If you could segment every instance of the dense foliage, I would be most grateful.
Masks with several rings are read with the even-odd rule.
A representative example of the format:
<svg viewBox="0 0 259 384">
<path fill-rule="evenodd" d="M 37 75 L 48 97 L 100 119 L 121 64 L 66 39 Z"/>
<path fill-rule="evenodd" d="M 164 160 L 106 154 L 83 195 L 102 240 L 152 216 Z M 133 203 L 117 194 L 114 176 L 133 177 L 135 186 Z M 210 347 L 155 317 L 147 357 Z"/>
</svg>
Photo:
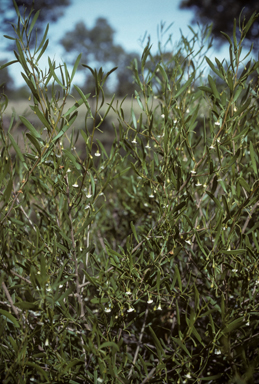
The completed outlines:
<svg viewBox="0 0 259 384">
<path fill-rule="evenodd" d="M 3 93 L 1 102 L 0 221 L 1 256 L 0 327 L 0 375 L 2 383 L 148 383 L 253 383 L 258 382 L 258 325 L 258 209 L 259 195 L 258 172 L 258 86 L 250 81 L 250 74 L 258 73 L 259 63 L 249 61 L 241 55 L 243 41 L 257 16 L 240 25 L 242 39 L 230 42 L 230 61 L 213 63 L 203 54 L 210 44 L 208 27 L 194 34 L 191 40 L 182 37 L 180 45 L 172 48 L 172 55 L 163 55 L 163 46 L 154 58 L 147 43 L 140 62 L 133 62 L 138 110 L 132 108 L 130 121 L 125 120 L 124 101 L 105 101 L 103 86 L 109 75 L 88 67 L 95 81 L 95 95 L 85 94 L 74 84 L 78 97 L 70 109 L 66 110 L 66 102 L 70 96 L 73 78 L 80 61 L 80 54 L 70 74 L 65 63 L 58 65 L 49 59 L 49 68 L 44 73 L 37 63 L 45 51 L 47 35 L 32 49 L 29 42 L 38 16 L 31 14 L 25 20 L 16 6 L 18 22 L 15 28 L 16 59 L 21 65 L 24 79 L 31 93 L 31 109 L 40 121 L 36 127 L 24 115 L 19 118 L 27 129 L 22 136 L 15 138 L 15 111 L 8 127 L 3 122 L 8 100 Z M 118 120 L 114 122 L 114 143 L 108 152 L 96 134 L 101 132 L 107 115 L 112 110 L 116 112 Z M 85 108 L 85 126 L 77 126 L 77 108 Z M 212 72 L 206 81 L 201 70 L 204 62 Z M 90 99 L 95 100 L 95 108 L 90 107 Z M 84 142 L 83 151 L 76 148 Z M 194 51 L 200 41 L 200 50 Z"/>
</svg>

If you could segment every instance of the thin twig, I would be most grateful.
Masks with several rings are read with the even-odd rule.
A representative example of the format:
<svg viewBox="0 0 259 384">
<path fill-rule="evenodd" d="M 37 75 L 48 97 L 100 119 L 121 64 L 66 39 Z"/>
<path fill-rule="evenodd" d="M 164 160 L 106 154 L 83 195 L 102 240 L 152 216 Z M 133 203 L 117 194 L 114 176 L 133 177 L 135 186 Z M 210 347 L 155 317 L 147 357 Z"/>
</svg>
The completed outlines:
<svg viewBox="0 0 259 384">
<path fill-rule="evenodd" d="M 144 321 L 142 327 L 139 338 L 139 343 L 136 349 L 134 357 L 130 371 L 128 377 L 128 379 L 130 379 L 133 371 L 133 368 L 136 362 L 138 355 L 140 347 L 140 343 L 141 343 L 144 332 L 144 331 L 146 324 L 147 317 L 148 313 L 148 308 L 147 306 L 145 313 Z"/>
<path fill-rule="evenodd" d="M 19 318 L 19 314 L 18 310 L 14 305 L 13 301 L 6 286 L 4 280 L 2 283 L 2 286 L 8 300 L 15 315 Z"/>
<path fill-rule="evenodd" d="M 143 384 L 144 384 L 149 381 L 149 378 L 150 380 L 156 370 L 156 368 L 153 368 L 149 373 L 147 377 L 140 383 Z"/>
<path fill-rule="evenodd" d="M 18 277 L 26 282 L 31 285 L 32 284 L 31 281 L 23 277 L 17 273 L 12 270 L 9 271 L 14 275 Z"/>
</svg>

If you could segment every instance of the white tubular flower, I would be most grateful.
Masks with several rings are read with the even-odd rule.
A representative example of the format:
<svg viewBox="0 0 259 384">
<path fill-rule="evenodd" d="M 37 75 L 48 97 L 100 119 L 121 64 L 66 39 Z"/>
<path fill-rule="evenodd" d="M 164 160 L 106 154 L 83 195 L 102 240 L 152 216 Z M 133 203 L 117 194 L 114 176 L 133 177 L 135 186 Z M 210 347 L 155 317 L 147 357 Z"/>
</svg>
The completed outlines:
<svg viewBox="0 0 259 384">
<path fill-rule="evenodd" d="M 133 141 L 132 139 L 132 143 L 136 144 L 137 142 L 135 138 Z"/>
<path fill-rule="evenodd" d="M 77 182 L 71 186 L 74 186 L 72 187 L 78 188 L 79 184 L 78 186 Z"/>
<path fill-rule="evenodd" d="M 218 126 L 220 125 L 220 122 L 218 121 L 217 120 L 214 124 Z"/>
<path fill-rule="evenodd" d="M 98 150 L 95 154 L 96 158 L 97 157 L 101 156 L 100 152 Z"/>
<path fill-rule="evenodd" d="M 163 114 L 162 113 L 161 118 L 165 118 L 165 115 Z"/>
<path fill-rule="evenodd" d="M 135 308 L 130 307 L 129 308 L 127 311 L 129 313 L 135 310 L 133 309 Z"/>
</svg>

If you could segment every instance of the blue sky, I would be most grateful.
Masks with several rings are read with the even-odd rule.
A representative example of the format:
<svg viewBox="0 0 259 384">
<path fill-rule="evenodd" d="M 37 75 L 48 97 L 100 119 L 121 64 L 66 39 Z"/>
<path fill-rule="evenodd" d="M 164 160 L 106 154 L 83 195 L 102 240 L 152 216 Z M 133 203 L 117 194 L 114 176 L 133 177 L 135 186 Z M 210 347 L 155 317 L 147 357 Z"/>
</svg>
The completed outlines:
<svg viewBox="0 0 259 384">
<path fill-rule="evenodd" d="M 127 52 L 135 51 L 141 54 L 142 48 L 139 41 L 146 33 L 151 36 L 151 42 L 156 51 L 157 45 L 157 27 L 163 21 L 167 27 L 173 22 L 174 23 L 170 30 L 173 35 L 173 40 L 177 42 L 180 38 L 180 28 L 184 35 L 190 37 L 191 33 L 187 26 L 191 24 L 193 12 L 189 10 L 179 10 L 180 0 L 86 0 L 72 0 L 72 5 L 65 8 L 64 16 L 56 23 L 50 24 L 49 35 L 50 41 L 49 46 L 43 58 L 40 63 L 41 70 L 47 68 L 47 56 L 55 59 L 57 63 L 61 62 L 64 57 L 64 53 L 63 48 L 57 43 L 64 35 L 68 31 L 72 30 L 75 24 L 79 21 L 84 21 L 89 29 L 92 27 L 97 17 L 105 17 L 116 32 L 115 35 L 115 42 L 122 45 Z M 19 74 L 21 70 L 16 64 L 10 67 L 10 73 L 16 77 L 16 84 L 20 86 L 24 84 L 24 82 Z M 215 52 L 218 58 L 223 60 L 225 52 L 223 48 L 222 52 Z M 215 54 L 211 48 L 210 58 L 212 58 Z M 8 60 L 13 59 L 12 55 L 8 54 Z M 75 80 L 80 79 L 80 74 Z M 191 25 L 194 29 L 196 25 Z"/>
</svg>

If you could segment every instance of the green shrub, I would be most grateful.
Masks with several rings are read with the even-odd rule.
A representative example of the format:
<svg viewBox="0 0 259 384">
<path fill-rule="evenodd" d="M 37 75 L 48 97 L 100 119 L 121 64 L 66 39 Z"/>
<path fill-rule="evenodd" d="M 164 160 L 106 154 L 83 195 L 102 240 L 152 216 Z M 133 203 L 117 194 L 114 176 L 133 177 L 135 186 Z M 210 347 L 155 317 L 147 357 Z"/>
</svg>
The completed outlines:
<svg viewBox="0 0 259 384">
<path fill-rule="evenodd" d="M 66 111 L 66 102 L 70 96 L 73 79 L 80 60 L 80 54 L 70 75 L 65 64 L 59 65 L 49 59 L 49 68 L 43 72 L 37 63 L 48 45 L 47 29 L 41 42 L 33 48 L 29 45 L 38 14 L 23 18 L 16 7 L 18 22 L 14 27 L 17 50 L 15 57 L 22 67 L 24 79 L 32 95 L 31 108 L 39 120 L 40 127 L 36 129 L 24 116 L 19 117 L 28 130 L 22 137 L 14 138 L 15 124 L 14 113 L 8 128 L 2 123 L 8 100 L 3 94 L 1 103 L 0 222 L 1 249 L 0 338 L 0 375 L 2 383 L 155 383 L 256 383 L 259 377 L 258 362 L 259 329 L 258 318 L 258 224 L 257 219 L 259 195 L 258 170 L 258 92 L 253 80 L 258 72 L 259 63 L 241 57 L 243 40 L 257 15 L 240 25 L 241 39 L 237 42 L 234 28 L 233 43 L 228 35 L 230 59 L 225 65 L 217 60 L 215 66 L 206 56 L 206 62 L 212 71 L 206 83 L 200 70 L 204 62 L 204 47 L 210 46 L 209 36 L 210 28 L 194 33 L 189 41 L 183 37 L 179 46 L 170 54 L 161 48 L 156 58 L 151 55 L 149 43 L 145 48 L 140 63 L 134 61 L 132 67 L 136 85 L 135 95 L 139 106 L 138 110 L 132 108 L 130 121 L 125 120 L 123 102 L 109 101 L 105 115 L 99 110 L 106 103 L 102 87 L 109 75 L 89 68 L 96 82 L 95 95 L 85 94 L 75 85 L 78 96 L 72 108 Z M 110 110 L 116 112 L 118 120 L 114 122 L 114 142 L 108 154 L 96 136 Z M 78 108 L 86 108 L 85 127 L 79 127 L 76 120 Z M 83 141 L 85 149 L 84 157 L 77 152 L 76 146 Z M 89 99 L 95 100 L 95 109 L 90 108 Z M 52 93 L 46 92 L 51 84 Z M 201 48 L 195 52 L 198 42 Z"/>
</svg>

